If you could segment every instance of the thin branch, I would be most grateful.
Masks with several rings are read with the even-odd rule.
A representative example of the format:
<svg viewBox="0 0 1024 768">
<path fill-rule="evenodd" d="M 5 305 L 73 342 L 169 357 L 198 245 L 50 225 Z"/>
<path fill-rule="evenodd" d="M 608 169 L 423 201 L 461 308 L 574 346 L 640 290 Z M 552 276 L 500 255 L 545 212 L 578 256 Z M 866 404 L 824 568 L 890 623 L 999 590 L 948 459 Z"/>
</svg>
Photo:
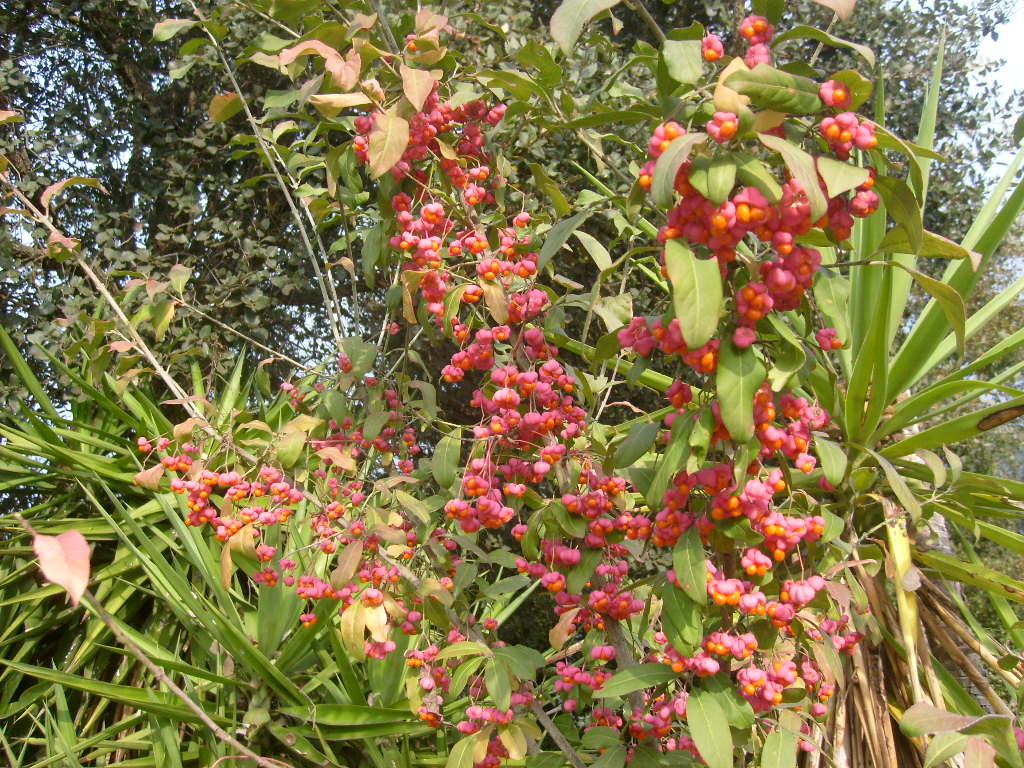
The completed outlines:
<svg viewBox="0 0 1024 768">
<path fill-rule="evenodd" d="M 260 768 L 294 768 L 290 764 L 262 757 L 247 747 L 218 725 L 205 711 L 135 644 L 133 640 L 124 633 L 115 619 L 87 588 L 82 595 L 82 600 L 103 622 L 119 642 L 164 685 L 195 714 L 210 731 L 220 740 L 228 744 L 247 758 L 255 761 Z M 19 514 L 14 514 L 24 529 L 32 536 L 39 535 L 32 525 Z"/>
<path fill-rule="evenodd" d="M 306 229 L 292 193 L 279 168 L 278 163 L 287 169 L 287 165 L 273 146 L 269 144 L 263 136 L 254 115 L 220 43 L 207 28 L 206 33 L 215 49 L 234 90 L 238 96 L 248 122 L 262 152 L 270 164 L 276 180 L 283 193 L 293 219 L 298 227 L 300 236 L 304 246 L 311 259 L 318 284 L 325 301 L 325 307 L 333 336 L 339 353 L 343 351 L 341 327 L 341 319 L 342 315 L 336 293 L 326 279 L 318 258 L 326 265 L 328 259 L 311 213 L 307 206 L 303 206 L 319 248 L 319 257 Z M 193 1 L 192 6 L 197 19 L 206 20 L 197 6 Z M 294 184 L 294 180 L 289 173 L 289 180 Z"/>
<path fill-rule="evenodd" d="M 538 700 L 534 698 L 531 703 L 530 707 L 538 721 L 562 752 L 570 763 L 576 768 L 586 768 L 586 764 L 547 714 Z"/>
<path fill-rule="evenodd" d="M 659 43 L 664 43 L 667 39 L 666 35 L 661 29 L 658 23 L 650 13 L 642 0 L 628 0 L 627 5 L 640 15 L 641 18 L 652 32 Z"/>
</svg>

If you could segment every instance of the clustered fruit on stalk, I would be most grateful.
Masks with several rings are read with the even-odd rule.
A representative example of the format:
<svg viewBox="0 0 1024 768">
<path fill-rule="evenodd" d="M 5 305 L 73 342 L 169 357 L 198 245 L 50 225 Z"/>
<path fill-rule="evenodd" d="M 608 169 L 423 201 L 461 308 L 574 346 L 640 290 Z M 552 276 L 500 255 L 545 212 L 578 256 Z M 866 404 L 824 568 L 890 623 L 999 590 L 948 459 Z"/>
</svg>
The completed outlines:
<svg viewBox="0 0 1024 768">
<path fill-rule="evenodd" d="M 862 637 L 824 598 L 829 580 L 815 568 L 826 520 L 800 511 L 788 497 L 790 472 L 814 473 L 814 432 L 828 426 L 828 413 L 799 394 L 762 385 L 751 402 L 757 443 L 745 466 L 736 466 L 739 448 L 722 419 L 720 403 L 676 379 L 664 394 L 672 407 L 664 426 L 710 414 L 709 459 L 696 469 L 678 471 L 653 509 L 640 504 L 627 478 L 609 470 L 589 439 L 590 420 L 579 398 L 579 384 L 542 328 L 553 296 L 536 285 L 539 260 L 529 212 L 514 211 L 491 240 L 479 221 L 481 210 L 494 217 L 502 178 L 492 170 L 486 132 L 503 120 L 504 105 L 444 103 L 436 87 L 410 121 L 409 144 L 392 171 L 390 248 L 401 260 L 401 281 L 410 304 L 417 293 L 428 318 L 457 346 L 439 377 L 480 413 L 470 453 L 458 482 L 444 489 L 443 520 L 421 521 L 365 479 L 353 479 L 348 461 L 365 460 L 369 450 L 391 458 L 387 472 L 413 476 L 421 446 L 397 390 L 363 381 L 385 399 L 390 418 L 377 437 L 366 439 L 359 416 L 329 423 L 328 434 L 308 446 L 321 458 L 303 491 L 272 466 L 193 471 L 198 446 L 159 439 L 155 448 L 167 470 L 178 473 L 170 487 L 187 497 L 189 525 L 210 525 L 221 540 L 250 536 L 262 566 L 251 578 L 268 588 L 284 583 L 311 605 L 299 619 L 308 626 L 316 622 L 322 600 L 337 603 L 341 623 L 357 620 L 363 655 L 380 659 L 395 651 L 394 630 L 416 637 L 405 657 L 422 695 L 419 717 L 436 728 L 452 723 L 462 735 L 521 717 L 548 683 L 580 726 L 622 729 L 630 744 L 698 753 L 684 726 L 688 696 L 709 676 L 727 680 L 756 713 L 769 716 L 781 703 L 802 702 L 812 717 L 823 717 L 835 686 L 818 647 L 850 653 Z M 878 209 L 872 176 L 851 192 L 829 197 L 826 213 L 813 220 L 808 192 L 796 178 L 778 170 L 781 198 L 773 204 L 757 186 L 741 186 L 716 205 L 690 183 L 692 159 L 680 165 L 659 243 L 679 240 L 720 265 L 731 313 L 716 338 L 690 350 L 677 316 L 635 317 L 617 333 L 621 349 L 645 358 L 678 356 L 698 381 L 712 383 L 724 342 L 745 350 L 757 345 L 769 314 L 800 308 L 822 262 L 818 251 L 799 242 L 814 228 L 839 241 L 849 236 L 854 220 Z M 518 680 L 505 708 L 497 706 L 482 674 L 467 683 L 474 704 L 461 713 L 443 711 L 457 659 L 437 657 L 444 647 L 473 637 L 498 648 L 496 620 L 462 616 L 449 628 L 426 617 L 437 596 L 420 588 L 423 578 L 450 592 L 463 549 L 453 536 L 507 529 L 521 547 L 516 568 L 551 593 L 563 628 L 584 638 L 578 653 L 544 667 L 542 681 Z M 662 621 L 625 656 L 620 625 L 645 612 L 646 594 L 633 585 L 639 552 L 663 565 L 691 528 L 705 547 L 707 606 L 699 605 L 703 638 L 687 647 Z M 874 127 L 847 110 L 851 98 L 845 84 L 829 79 L 819 91 L 827 112 L 818 125 L 821 142 L 840 160 L 875 145 Z M 303 497 L 319 506 L 321 512 L 305 521 L 324 556 L 356 555 L 326 578 L 303 572 L 296 554 L 264 542 L 268 528 L 289 518 Z M 650 188 L 658 158 L 689 131 L 702 127 L 719 147 L 756 145 L 733 113 L 718 111 L 704 127 L 665 122 L 654 129 L 638 184 Z M 679 676 L 665 693 L 652 688 L 625 702 L 594 699 L 615 670 L 640 662 L 664 664 Z M 771 62 L 772 25 L 753 15 L 740 24 L 748 66 Z M 366 163 L 377 112 L 356 118 L 355 155 Z M 478 767 L 494 766 L 509 753 L 495 735 Z M 705 62 L 724 60 L 722 41 L 710 34 L 701 44 Z M 843 346 L 832 328 L 816 331 L 820 355 Z M 315 409 L 315 399 L 287 385 L 296 411 Z M 670 569 L 667 589 L 683 591 L 680 578 Z M 729 527 L 739 521 L 750 535 L 741 541 Z M 435 182 L 434 169 L 445 174 L 445 189 Z M 140 450 L 153 452 L 151 441 L 139 438 Z M 342 355 L 341 372 L 351 372 L 352 362 Z M 767 162 L 777 158 L 757 145 Z"/>
</svg>

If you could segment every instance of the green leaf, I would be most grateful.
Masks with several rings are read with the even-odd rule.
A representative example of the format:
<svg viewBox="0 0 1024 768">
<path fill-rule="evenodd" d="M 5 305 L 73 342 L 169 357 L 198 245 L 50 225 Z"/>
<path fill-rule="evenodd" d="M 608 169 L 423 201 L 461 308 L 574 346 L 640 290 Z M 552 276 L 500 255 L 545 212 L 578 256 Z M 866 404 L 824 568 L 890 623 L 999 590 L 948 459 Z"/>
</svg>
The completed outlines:
<svg viewBox="0 0 1024 768">
<path fill-rule="evenodd" d="M 851 42 L 834 36 L 820 29 L 806 25 L 797 25 L 777 36 L 772 43 L 773 48 L 777 47 L 788 40 L 795 39 L 811 39 L 835 47 L 842 47 L 852 50 L 862 57 L 870 69 L 875 69 L 875 55 L 869 47 Z"/>
<path fill-rule="evenodd" d="M 908 486 L 905 479 L 893 465 L 886 458 L 871 450 L 867 450 L 869 454 L 874 457 L 883 471 L 890 487 L 902 506 L 910 515 L 913 520 L 917 520 L 920 516 L 922 511 L 921 505 Z"/>
<path fill-rule="evenodd" d="M 870 178 L 869 170 L 851 164 L 847 162 L 843 162 L 824 156 L 818 156 L 817 161 L 817 168 L 820 175 L 825 182 L 827 192 L 830 197 L 836 197 L 861 185 Z"/>
<path fill-rule="evenodd" d="M 594 693 L 594 698 L 617 698 L 625 696 L 631 693 L 663 683 L 678 679 L 679 675 L 672 670 L 670 666 L 656 663 L 647 663 L 629 667 L 617 672 L 603 684 L 601 688 Z"/>
<path fill-rule="evenodd" d="M 562 79 L 562 69 L 545 46 L 532 39 L 515 53 L 517 60 L 526 66 L 535 68 L 539 71 L 541 84 L 550 88 L 560 83 Z"/>
<path fill-rule="evenodd" d="M 180 722 L 200 724 L 198 716 L 184 705 L 171 693 L 133 686 L 123 685 L 83 677 L 56 670 L 3 659 L 4 666 L 18 672 L 69 688 L 78 690 L 143 711 L 169 717 Z M 230 721 L 215 713 L 209 713 L 211 719 L 223 726 L 228 725 Z"/>
<path fill-rule="evenodd" d="M 530 163 L 529 167 L 533 176 L 535 184 L 546 194 L 551 201 L 555 209 L 556 214 L 563 217 L 568 215 L 572 208 L 556 183 L 544 170 L 539 164 L 534 163 Z"/>
<path fill-rule="evenodd" d="M 717 154 L 711 161 L 707 168 L 707 178 L 708 198 L 717 205 L 726 201 L 731 195 L 734 186 L 737 173 L 737 164 L 730 154 Z"/>
<path fill-rule="evenodd" d="M 456 427 L 439 441 L 435 450 L 431 464 L 432 475 L 440 488 L 445 489 L 449 488 L 455 480 L 456 472 L 461 456 L 461 427 Z"/>
<path fill-rule="evenodd" d="M 731 340 L 725 340 L 720 346 L 716 383 L 722 421 L 735 442 L 746 442 L 754 435 L 753 399 L 756 392 L 766 378 L 765 368 L 756 355 L 752 347 L 741 350 L 734 345 Z"/>
<path fill-rule="evenodd" d="M 934 569 L 947 578 L 975 586 L 985 591 L 1019 603 L 1024 603 L 1024 583 L 1000 571 L 975 563 L 969 563 L 951 555 L 947 555 L 937 551 L 916 549 L 914 553 L 914 559 Z"/>
<path fill-rule="evenodd" d="M 977 266 L 981 257 L 978 253 L 967 249 L 953 241 L 924 229 L 921 248 L 917 251 L 917 255 L 924 257 L 954 259 L 969 259 Z M 898 253 L 908 253 L 913 252 L 913 246 L 905 228 L 901 224 L 891 228 L 886 234 L 879 245 L 879 250 Z"/>
<path fill-rule="evenodd" d="M 198 22 L 194 20 L 182 19 L 168 19 L 155 24 L 152 35 L 152 42 L 163 42 L 172 38 L 181 32 L 189 29 L 195 26 Z"/>
<path fill-rule="evenodd" d="M 617 445 L 612 462 L 613 468 L 618 468 L 631 466 L 650 450 L 661 429 L 660 424 L 651 422 L 640 422 L 632 425 L 626 438 Z"/>
<path fill-rule="evenodd" d="M 432 515 L 428 506 L 425 502 L 400 489 L 395 489 L 393 493 L 396 501 L 423 524 L 429 524 L 432 519 Z"/>
<path fill-rule="evenodd" d="M 621 743 L 616 743 L 606 748 L 599 758 L 591 764 L 591 768 L 623 768 L 627 755 L 627 749 L 625 745 Z"/>
<path fill-rule="evenodd" d="M 477 740 L 477 735 L 473 734 L 458 741 L 451 749 L 445 764 L 445 768 L 472 768 L 474 747 Z"/>
<path fill-rule="evenodd" d="M 924 768 L 930 768 L 945 763 L 952 757 L 964 751 L 968 740 L 967 736 L 953 732 L 937 733 L 929 742 L 925 753 Z"/>
<path fill-rule="evenodd" d="M 759 133 L 758 138 L 766 147 L 779 153 L 793 176 L 799 181 L 807 195 L 811 206 L 811 220 L 816 221 L 827 211 L 827 201 L 819 186 L 816 166 L 813 157 L 797 146 L 786 140 L 770 134 Z"/>
<path fill-rule="evenodd" d="M 706 555 L 697 526 L 693 525 L 680 536 L 673 551 L 672 563 L 677 580 L 684 593 L 698 605 L 705 605 L 707 601 L 707 574 Z"/>
<path fill-rule="evenodd" d="M 587 251 L 598 268 L 601 272 L 612 267 L 612 260 L 607 250 L 598 240 L 588 233 L 581 231 L 576 231 L 574 234 Z"/>
<path fill-rule="evenodd" d="M 691 85 L 697 82 L 703 74 L 702 44 L 700 40 L 677 40 L 667 39 L 663 44 L 662 53 L 666 68 L 670 77 L 677 82 L 686 85 Z"/>
<path fill-rule="evenodd" d="M 689 349 L 694 350 L 704 345 L 717 331 L 723 295 L 721 274 L 719 264 L 715 258 L 699 259 L 680 240 L 670 239 L 665 244 L 665 264 L 673 290 L 673 303 L 683 336 Z"/>
<path fill-rule="evenodd" d="M 847 69 L 833 74 L 830 78 L 842 83 L 846 86 L 851 98 L 851 109 L 856 110 L 869 99 L 873 90 L 872 82 L 858 72 L 854 70 Z"/>
<path fill-rule="evenodd" d="M 733 744 L 732 735 L 725 714 L 716 694 L 709 691 L 699 689 L 691 692 L 687 702 L 687 710 L 686 717 L 691 736 L 701 757 L 709 768 L 733 768 Z"/>
<path fill-rule="evenodd" d="M 392 109 L 378 115 L 369 137 L 368 155 L 370 176 L 375 179 L 380 177 L 392 169 L 400 160 L 408 145 L 409 137 L 409 123 Z"/>
<path fill-rule="evenodd" d="M 741 183 L 757 188 L 771 204 L 777 204 L 782 198 L 782 188 L 763 162 L 751 155 L 736 153 L 733 155 L 737 160 L 736 176 Z"/>
<path fill-rule="evenodd" d="M 387 709 L 363 705 L 345 704 L 322 704 L 318 705 L 282 707 L 277 711 L 306 722 L 329 726 L 340 726 L 374 724 L 415 722 L 409 711 L 401 709 Z"/>
<path fill-rule="evenodd" d="M 885 176 L 878 176 L 875 180 L 874 188 L 883 200 L 893 221 L 902 226 L 905 232 L 907 240 L 910 246 L 910 252 L 916 254 L 921 250 L 923 243 L 923 224 L 921 211 L 914 193 L 903 180 Z"/>
<path fill-rule="evenodd" d="M 881 454 L 890 458 L 895 458 L 909 454 L 922 448 L 933 449 L 973 437 L 1024 415 L 1024 397 L 1018 397 L 1010 400 L 965 414 L 928 428 L 882 449 Z"/>
<path fill-rule="evenodd" d="M 484 672 L 484 677 L 488 692 L 499 709 L 508 709 L 510 705 L 511 683 L 509 671 L 505 662 L 492 657 L 487 663 Z"/>
<path fill-rule="evenodd" d="M 304 431 L 294 431 L 288 433 L 276 443 L 276 449 L 277 459 L 280 464 L 282 469 L 289 469 L 296 464 L 307 442 L 307 433 Z"/>
<path fill-rule="evenodd" d="M 587 22 L 601 12 L 616 6 L 621 0 L 563 0 L 552 16 L 550 23 L 550 30 L 552 37 L 558 44 L 564 53 L 569 54 L 574 46 Z"/>
<path fill-rule="evenodd" d="M 702 611 L 699 605 L 688 598 L 682 590 L 669 585 L 660 592 L 663 601 L 662 622 L 669 640 L 677 650 L 688 655 L 698 648 L 703 637 Z"/>
<path fill-rule="evenodd" d="M 822 103 L 818 94 L 819 85 L 809 78 L 791 74 L 762 63 L 749 70 L 745 69 L 738 70 L 725 79 L 724 85 L 750 98 L 753 105 L 761 108 L 789 114 L 815 114 L 821 111 Z"/>
<path fill-rule="evenodd" d="M 955 335 L 958 353 L 962 359 L 965 353 L 966 331 L 966 310 L 963 299 L 955 288 L 943 282 L 915 270 L 908 269 L 904 267 L 924 290 L 938 303 Z M 890 262 L 895 264 L 899 262 Z"/>
<path fill-rule="evenodd" d="M 834 486 L 839 486 L 845 475 L 848 461 L 846 453 L 840 445 L 819 435 L 815 435 L 813 443 L 827 481 Z"/>
<path fill-rule="evenodd" d="M 760 754 L 759 768 L 793 768 L 797 765 L 798 745 L 796 733 L 786 727 L 780 722 L 779 726 L 772 730 L 766 738 Z"/>
<path fill-rule="evenodd" d="M 706 141 L 707 135 L 703 133 L 697 132 L 682 135 L 673 140 L 657 160 L 652 179 L 651 190 L 651 197 L 655 204 L 661 207 L 669 207 L 673 201 L 675 196 L 675 181 L 679 169 L 687 159 L 695 146 Z"/>
<path fill-rule="evenodd" d="M 686 417 L 679 417 L 673 424 L 668 446 L 665 452 L 658 463 L 653 477 L 645 495 L 649 508 L 661 508 L 663 494 L 678 471 L 683 468 L 686 457 L 689 451 L 688 440 L 693 424 L 693 419 Z"/>
<path fill-rule="evenodd" d="M 546 236 L 538 258 L 538 271 L 542 270 L 550 260 L 562 247 L 574 231 L 591 215 L 591 211 L 581 211 L 571 217 L 558 222 L 548 232 Z"/>
</svg>

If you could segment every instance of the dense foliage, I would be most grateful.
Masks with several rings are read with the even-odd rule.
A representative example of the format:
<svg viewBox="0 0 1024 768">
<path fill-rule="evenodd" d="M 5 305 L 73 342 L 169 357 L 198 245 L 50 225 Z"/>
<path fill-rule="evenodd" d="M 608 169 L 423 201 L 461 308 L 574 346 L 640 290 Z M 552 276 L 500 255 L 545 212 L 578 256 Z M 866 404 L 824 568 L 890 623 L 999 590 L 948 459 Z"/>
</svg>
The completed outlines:
<svg viewBox="0 0 1024 768">
<path fill-rule="evenodd" d="M 12 574 L 3 581 L 3 744 L 11 764 L 186 765 L 247 758 L 261 765 L 599 765 L 933 765 L 961 754 L 976 764 L 1019 766 L 1020 629 L 1011 602 L 1024 602 L 1024 582 L 980 562 L 970 543 L 980 538 L 1024 554 L 1024 537 L 998 522 L 1019 517 L 1024 484 L 966 471 L 951 447 L 1018 417 L 1024 394 L 1013 387 L 1024 331 L 1016 329 L 966 362 L 967 341 L 995 324 L 1024 286 L 1019 278 L 969 314 L 966 306 L 1024 205 L 1019 153 L 988 200 L 929 215 L 928 201 L 953 200 L 976 180 L 954 162 L 949 190 L 930 184 L 939 118 L 969 127 L 960 102 L 941 110 L 946 48 L 938 43 L 911 141 L 887 117 L 892 86 L 843 2 L 826 32 L 769 1 L 726 20 L 704 9 L 709 27 L 631 2 L 565 0 L 550 15 L 550 39 L 512 33 L 500 18 L 419 8 L 382 15 L 375 4 L 290 1 L 257 6 L 213 5 L 154 25 L 154 46 L 179 44 L 171 77 L 226 77 L 224 91 L 209 94 L 207 131 L 230 132 L 230 154 L 208 143 L 212 181 L 168 214 L 142 163 L 125 214 L 155 238 L 169 215 L 188 222 L 158 271 L 127 249 L 119 272 L 99 234 L 85 235 L 94 204 L 67 210 L 82 222 L 64 224 L 62 201 L 105 182 L 82 174 L 37 190 L 12 158 L 2 167 L 15 239 L 92 286 L 65 356 L 47 357 L 45 385 L 5 331 L 0 342 L 31 403 L 0 428 L 3 490 L 27 502 L 4 544 Z M 239 263 L 225 266 L 256 289 L 253 326 L 215 303 L 239 287 L 220 279 L 231 242 L 267 237 L 257 277 Z M 945 579 L 984 590 L 1004 631 L 991 637 Z M 177 114 L 195 125 L 194 88 L 185 103 L 145 100 L 153 121 Z M 264 281 L 315 295 L 297 312 L 276 304 Z M 254 226 L 236 215 L 255 198 L 273 199 L 275 214 Z M 629 39 L 606 38 L 623 24 L 614 14 L 635 16 Z M 83 612 L 92 618 L 76 632 L 53 631 Z M 33 554 L 51 586 L 38 588 Z M 62 587 L 75 605 L 57 608 Z"/>
</svg>

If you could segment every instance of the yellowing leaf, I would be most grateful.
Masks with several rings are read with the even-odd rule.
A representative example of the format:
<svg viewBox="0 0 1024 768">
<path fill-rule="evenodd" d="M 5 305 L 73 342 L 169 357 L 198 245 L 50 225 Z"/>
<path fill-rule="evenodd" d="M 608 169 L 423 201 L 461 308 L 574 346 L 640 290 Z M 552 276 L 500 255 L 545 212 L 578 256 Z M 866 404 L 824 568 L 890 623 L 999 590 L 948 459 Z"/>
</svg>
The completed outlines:
<svg viewBox="0 0 1024 768">
<path fill-rule="evenodd" d="M 575 608 L 562 614 L 555 626 L 550 629 L 548 635 L 550 645 L 555 650 L 561 650 L 564 646 L 569 636 L 576 630 L 573 621 L 581 609 Z"/>
<path fill-rule="evenodd" d="M 433 89 L 436 83 L 443 73 L 439 70 L 432 70 L 428 71 L 409 67 L 402 63 L 399 68 L 405 96 L 417 111 L 422 110 L 424 103 Z"/>
<path fill-rule="evenodd" d="M 331 118 L 336 117 L 343 109 L 372 103 L 370 98 L 361 92 L 353 92 L 349 93 L 327 94 L 312 95 L 309 99 L 309 103 L 316 107 L 318 111 L 326 117 Z"/>
<path fill-rule="evenodd" d="M 377 642 L 384 642 L 390 637 L 390 630 L 387 613 L 383 605 L 369 606 L 365 608 L 365 624 L 373 640 Z"/>
<path fill-rule="evenodd" d="M 208 109 L 209 117 L 212 122 L 224 122 L 239 113 L 242 109 L 242 102 L 240 97 L 237 93 L 229 92 L 214 95 L 211 100 Z"/>
<path fill-rule="evenodd" d="M 370 173 L 373 178 L 377 178 L 389 171 L 399 162 L 408 145 L 409 135 L 409 125 L 406 120 L 398 116 L 392 110 L 378 115 L 369 139 L 369 159 Z"/>
</svg>

